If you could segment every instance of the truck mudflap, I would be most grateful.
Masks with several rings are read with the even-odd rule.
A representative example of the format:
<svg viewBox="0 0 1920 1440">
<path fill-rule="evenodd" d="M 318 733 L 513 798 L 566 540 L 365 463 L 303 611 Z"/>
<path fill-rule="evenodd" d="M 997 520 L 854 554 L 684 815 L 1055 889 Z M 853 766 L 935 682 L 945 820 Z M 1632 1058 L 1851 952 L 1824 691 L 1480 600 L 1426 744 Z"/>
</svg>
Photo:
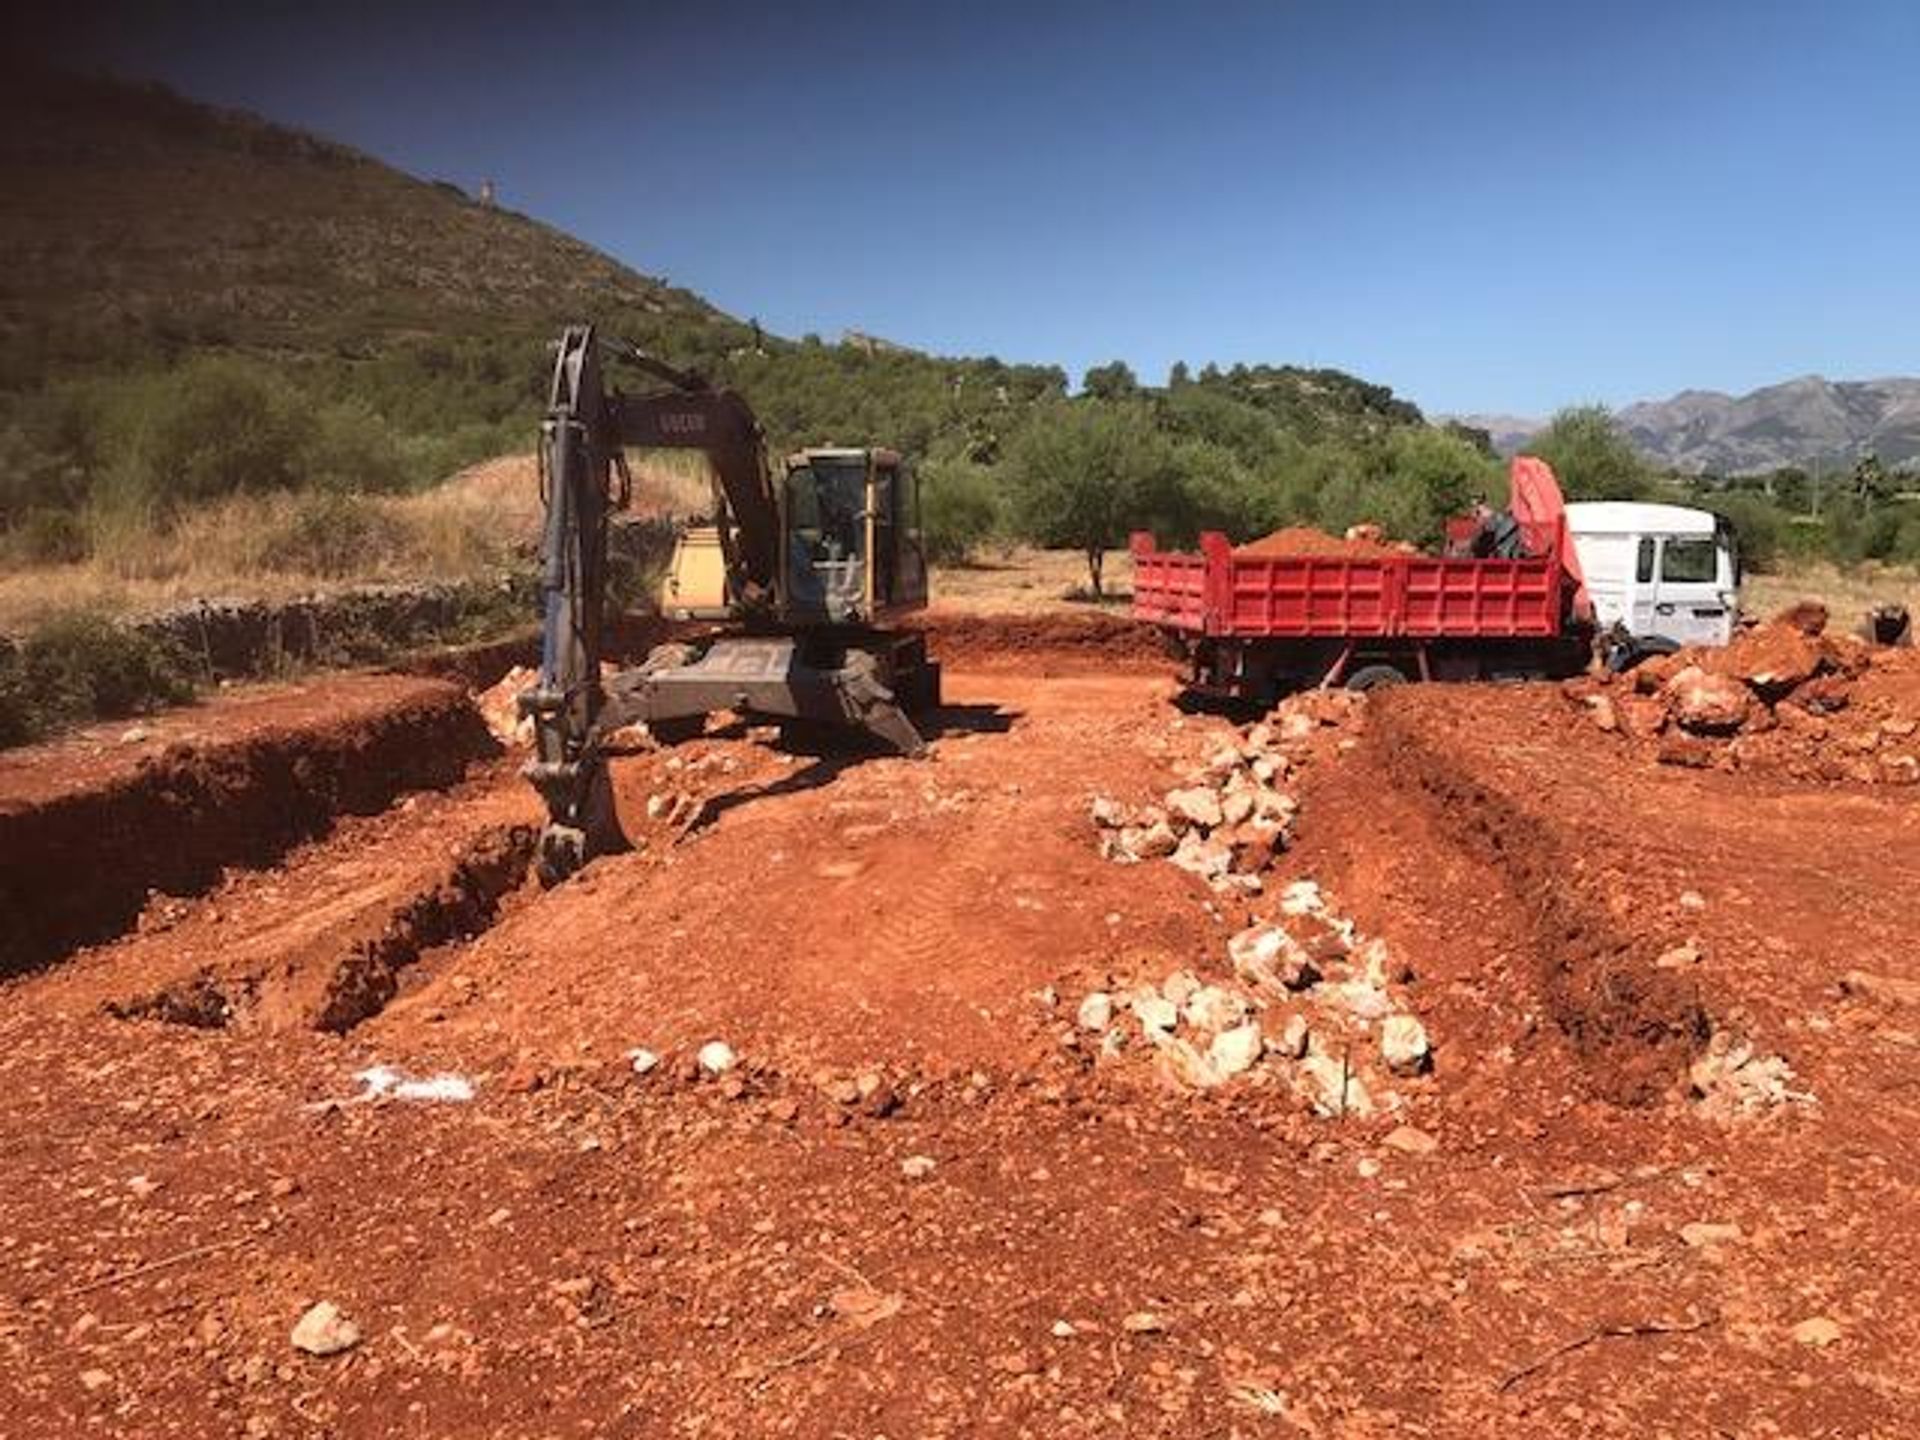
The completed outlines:
<svg viewBox="0 0 1920 1440">
<path fill-rule="evenodd" d="M 637 721 L 671 731 L 673 724 L 727 709 L 761 719 L 802 721 L 863 732 L 905 756 L 924 756 L 925 742 L 903 707 L 902 700 L 937 703 L 937 694 L 928 696 L 930 667 L 921 637 L 878 637 L 872 642 L 807 646 L 794 636 L 722 638 L 703 650 L 687 645 L 662 646 L 638 668 L 612 677 L 597 729 L 603 732 Z"/>
</svg>

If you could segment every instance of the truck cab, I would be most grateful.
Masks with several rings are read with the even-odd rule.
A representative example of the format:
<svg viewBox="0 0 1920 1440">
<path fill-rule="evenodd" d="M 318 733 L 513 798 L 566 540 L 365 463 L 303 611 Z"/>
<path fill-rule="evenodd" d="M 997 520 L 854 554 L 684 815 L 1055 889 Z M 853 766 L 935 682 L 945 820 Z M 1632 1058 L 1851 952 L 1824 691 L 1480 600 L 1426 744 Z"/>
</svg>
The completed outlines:
<svg viewBox="0 0 1920 1440">
<path fill-rule="evenodd" d="M 1566 508 L 1569 529 L 1599 625 L 1603 630 L 1620 624 L 1636 642 L 1658 648 L 1728 644 L 1737 620 L 1740 567 L 1732 530 L 1724 519 L 1696 508 L 1654 503 L 1606 501 L 1570 503 Z"/>
</svg>

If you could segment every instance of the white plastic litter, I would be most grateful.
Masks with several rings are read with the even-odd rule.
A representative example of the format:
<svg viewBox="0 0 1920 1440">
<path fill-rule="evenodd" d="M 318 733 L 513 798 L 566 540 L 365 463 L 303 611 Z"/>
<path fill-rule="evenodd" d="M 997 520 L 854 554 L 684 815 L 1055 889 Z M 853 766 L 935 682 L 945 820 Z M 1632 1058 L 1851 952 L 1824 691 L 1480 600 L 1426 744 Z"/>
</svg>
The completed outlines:
<svg viewBox="0 0 1920 1440">
<path fill-rule="evenodd" d="M 357 1073 L 354 1077 L 364 1088 L 359 1100 L 372 1100 L 389 1097 L 400 1100 L 434 1102 L 466 1102 L 472 1100 L 474 1093 L 473 1085 L 463 1076 L 445 1072 L 423 1078 L 409 1078 L 391 1066 L 378 1065 Z"/>
</svg>

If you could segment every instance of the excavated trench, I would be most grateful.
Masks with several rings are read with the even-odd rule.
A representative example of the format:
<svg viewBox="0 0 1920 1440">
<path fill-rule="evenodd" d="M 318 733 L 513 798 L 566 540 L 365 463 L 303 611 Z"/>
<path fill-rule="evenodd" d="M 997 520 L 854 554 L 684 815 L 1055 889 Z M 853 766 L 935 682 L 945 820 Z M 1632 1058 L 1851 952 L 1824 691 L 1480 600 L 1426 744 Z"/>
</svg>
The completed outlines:
<svg viewBox="0 0 1920 1440">
<path fill-rule="evenodd" d="M 1427 708 L 1443 703 L 1427 694 L 1387 694 L 1371 705 L 1364 737 L 1354 759 L 1422 810 L 1429 831 L 1460 850 L 1471 866 L 1491 879 L 1489 890 L 1511 908 L 1531 957 L 1522 969 L 1536 987 L 1543 1010 L 1569 1043 L 1587 1085 L 1601 1098 L 1624 1105 L 1652 1104 L 1668 1094 L 1709 1037 L 1710 1023 L 1695 984 L 1654 965 L 1662 937 L 1636 930 L 1618 892 L 1625 872 L 1607 866 L 1602 839 L 1574 832 L 1553 818 L 1548 796 L 1519 794 L 1483 775 L 1430 723 Z"/>
<path fill-rule="evenodd" d="M 345 922 L 283 952 L 265 944 L 126 997 L 106 1000 L 103 1009 L 120 1019 L 148 1019 L 200 1028 L 315 1029 L 342 1034 L 378 1014 L 400 993 L 409 971 L 442 950 L 470 940 L 490 930 L 526 890 L 538 830 L 530 824 L 488 825 L 471 834 L 444 864 L 367 903 Z"/>
<path fill-rule="evenodd" d="M 66 784 L 62 771 L 87 759 L 79 749 L 52 748 L 32 761 L 44 771 L 25 778 L 53 782 L 20 797 L 0 797 L 0 979 L 32 971 L 127 932 L 154 894 L 194 897 L 212 888 L 228 868 L 274 865 L 295 846 L 326 834 L 342 815 L 375 815 L 409 792 L 445 789 L 461 780 L 470 766 L 498 749 L 461 686 L 441 681 L 410 680 L 373 687 L 363 696 L 342 685 L 337 706 L 310 723 L 281 723 L 167 745 L 164 750 Z"/>
</svg>

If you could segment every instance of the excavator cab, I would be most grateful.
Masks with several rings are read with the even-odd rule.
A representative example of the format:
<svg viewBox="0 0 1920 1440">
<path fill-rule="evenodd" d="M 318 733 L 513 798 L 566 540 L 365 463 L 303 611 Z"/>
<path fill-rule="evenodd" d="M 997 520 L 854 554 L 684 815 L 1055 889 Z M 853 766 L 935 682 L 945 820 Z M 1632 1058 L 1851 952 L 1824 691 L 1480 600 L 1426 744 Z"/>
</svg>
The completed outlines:
<svg viewBox="0 0 1920 1440">
<path fill-rule="evenodd" d="M 781 624 L 800 627 L 873 625 L 926 606 L 927 573 L 920 525 L 918 479 L 894 450 L 821 447 L 788 455 L 775 495 L 781 544 L 774 610 Z M 740 613 L 740 597 L 729 590 L 721 533 L 718 525 L 689 528 L 679 539 L 662 586 L 661 611 L 682 621 L 732 619 Z"/>
<path fill-rule="evenodd" d="M 927 603 L 926 571 L 919 524 L 917 480 L 894 451 L 817 448 L 789 455 L 780 498 L 784 544 L 780 596 L 782 618 L 791 624 L 861 625 L 882 621 Z"/>
</svg>

